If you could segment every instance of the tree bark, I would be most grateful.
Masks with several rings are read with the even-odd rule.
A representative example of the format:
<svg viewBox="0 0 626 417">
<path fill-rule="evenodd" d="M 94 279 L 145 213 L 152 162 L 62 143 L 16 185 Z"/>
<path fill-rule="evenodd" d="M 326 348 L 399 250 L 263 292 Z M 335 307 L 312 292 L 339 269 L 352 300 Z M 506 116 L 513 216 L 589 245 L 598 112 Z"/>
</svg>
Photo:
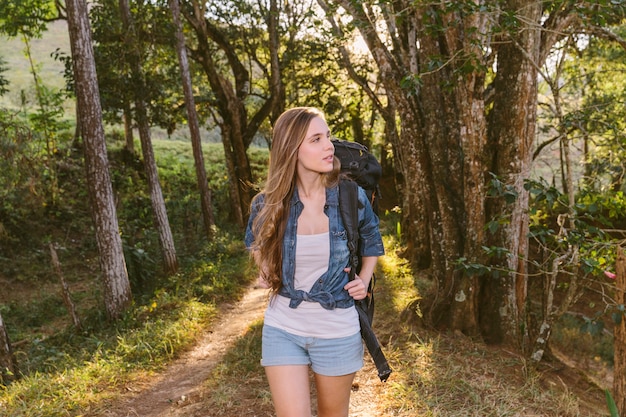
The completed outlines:
<svg viewBox="0 0 626 417">
<path fill-rule="evenodd" d="M 616 280 L 616 305 L 622 309 L 618 311 L 620 319 L 616 324 L 614 330 L 614 373 L 613 393 L 615 402 L 619 411 L 619 415 L 626 416 L 626 314 L 623 312 L 626 305 L 626 256 L 623 249 L 619 247 L 617 253 Z"/>
<path fill-rule="evenodd" d="M 378 37 L 377 28 L 367 10 L 353 2 L 346 0 L 340 3 L 359 22 L 358 27 L 378 65 L 390 104 L 397 110 L 401 128 L 398 143 L 394 145 L 394 155 L 399 155 L 401 175 L 405 182 L 402 197 L 403 229 L 414 265 L 428 266 L 435 285 L 432 305 L 428 312 L 430 320 L 441 327 L 454 328 L 473 335 L 478 333 L 477 299 L 478 281 L 476 277 L 463 275 L 456 269 L 455 260 L 463 257 L 474 259 L 479 258 L 484 224 L 484 168 L 483 158 L 486 135 L 482 89 L 485 77 L 479 70 L 469 71 L 461 77 L 454 61 L 446 67 L 422 76 L 419 84 L 406 86 L 406 68 L 419 68 L 419 62 L 428 62 L 431 55 L 454 56 L 461 53 L 481 56 L 472 46 L 478 40 L 461 35 L 466 28 L 483 25 L 479 15 L 470 16 L 464 20 L 454 14 L 437 16 L 446 20 L 445 25 L 454 26 L 452 22 L 458 19 L 460 26 L 442 36 L 427 35 L 420 16 L 427 16 L 427 10 L 401 2 L 396 3 L 397 9 L 385 10 L 389 19 L 394 19 L 398 12 L 402 14 L 402 22 L 392 26 L 398 31 L 389 35 L 397 40 L 398 48 L 390 51 Z M 407 40 L 418 40 L 421 47 L 418 52 Z M 451 78 L 457 82 L 446 83 Z"/>
<path fill-rule="evenodd" d="M 202 149 L 202 144 L 199 127 L 198 115 L 197 115 L 187 54 L 180 16 L 180 8 L 178 0 L 170 0 L 170 7 L 173 17 L 176 34 L 176 47 L 179 61 L 184 94 L 195 164 L 197 182 L 200 193 L 201 208 L 205 227 L 205 232 L 208 240 L 211 240 L 213 235 L 213 227 L 215 223 L 212 206 L 210 190 L 209 190 Z"/>
<path fill-rule="evenodd" d="M 78 120 L 83 138 L 87 183 L 92 209 L 92 213 L 100 259 L 100 265 L 103 276 L 105 309 L 109 319 L 117 319 L 131 303 L 132 297 L 125 263 L 109 171 L 109 166 L 103 125 L 101 108 L 87 6 L 84 0 L 66 0 L 69 33 L 77 98 Z"/>
<path fill-rule="evenodd" d="M 125 148 L 126 152 L 130 155 L 135 155 L 134 142 L 133 127 L 132 122 L 132 118 L 130 106 L 127 102 L 124 103 L 123 114 L 124 133 L 125 139 Z"/>
<path fill-rule="evenodd" d="M 165 270 L 168 275 L 172 275 L 178 271 L 178 262 L 175 247 L 158 173 L 154 152 L 151 141 L 150 130 L 145 98 L 143 96 L 146 89 L 141 63 L 141 57 L 138 51 L 139 46 L 128 0 L 119 0 L 119 7 L 125 32 L 124 43 L 129 53 L 129 61 L 134 89 L 136 119 L 138 124 L 144 167 L 146 174 L 155 223 L 159 238 L 160 245 L 165 266 Z"/>
<path fill-rule="evenodd" d="M 5 384 L 16 379 L 17 379 L 17 363 L 13 354 L 11 345 L 5 325 L 1 315 L 0 316 L 0 383 Z"/>
<path fill-rule="evenodd" d="M 487 218 L 503 220 L 499 229 L 490 239 L 488 246 L 506 248 L 507 257 L 491 260 L 494 267 L 512 272 L 486 278 L 481 296 L 481 328 L 486 341 L 493 343 L 504 343 L 521 346 L 525 335 L 520 333 L 527 290 L 527 276 L 526 260 L 528 256 L 528 212 L 529 196 L 524 187 L 524 179 L 529 178 L 532 159 L 532 148 L 535 135 L 538 73 L 541 45 L 541 31 L 540 20 L 542 15 L 541 4 L 537 2 L 530 4 L 522 0 L 506 1 L 507 9 L 519 12 L 519 22 L 526 22 L 518 30 L 509 32 L 498 49 L 497 70 L 494 86 L 494 98 L 493 107 L 488 121 L 490 158 L 488 169 L 500 178 L 518 197 L 513 205 L 504 198 L 496 198 L 489 201 Z"/>
</svg>

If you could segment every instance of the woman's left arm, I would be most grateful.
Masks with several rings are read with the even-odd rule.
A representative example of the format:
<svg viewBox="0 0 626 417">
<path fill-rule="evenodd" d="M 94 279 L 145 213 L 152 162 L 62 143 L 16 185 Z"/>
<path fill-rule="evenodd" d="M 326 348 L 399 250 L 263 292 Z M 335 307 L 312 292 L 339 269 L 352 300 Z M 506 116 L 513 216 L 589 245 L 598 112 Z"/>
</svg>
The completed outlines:
<svg viewBox="0 0 626 417">
<path fill-rule="evenodd" d="M 368 256 L 366 257 L 362 257 L 362 263 L 360 272 L 358 273 L 358 277 L 362 280 L 366 290 L 368 287 L 372 277 L 374 273 L 378 258 L 377 256 Z"/>
</svg>

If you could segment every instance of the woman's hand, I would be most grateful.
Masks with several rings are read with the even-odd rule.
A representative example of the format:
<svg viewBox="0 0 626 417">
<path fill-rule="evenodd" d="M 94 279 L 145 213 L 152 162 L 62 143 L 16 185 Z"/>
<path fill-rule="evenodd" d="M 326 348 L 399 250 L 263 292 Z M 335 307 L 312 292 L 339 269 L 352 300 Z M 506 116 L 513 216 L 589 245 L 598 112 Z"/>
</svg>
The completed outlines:
<svg viewBox="0 0 626 417">
<path fill-rule="evenodd" d="M 347 283 L 343 288 L 348 291 L 349 295 L 356 300 L 361 300 L 367 297 L 367 287 L 369 283 L 368 281 L 367 285 L 358 275 L 355 275 L 355 279 Z M 346 272 L 349 272 L 350 268 L 346 268 Z"/>
</svg>

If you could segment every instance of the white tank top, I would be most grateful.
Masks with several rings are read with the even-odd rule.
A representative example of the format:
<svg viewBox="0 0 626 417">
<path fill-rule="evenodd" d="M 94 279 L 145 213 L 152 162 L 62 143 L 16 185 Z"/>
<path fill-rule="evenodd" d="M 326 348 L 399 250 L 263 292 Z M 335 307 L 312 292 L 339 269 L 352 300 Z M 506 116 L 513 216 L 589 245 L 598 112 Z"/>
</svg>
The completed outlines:
<svg viewBox="0 0 626 417">
<path fill-rule="evenodd" d="M 331 310 L 326 310 L 317 302 L 302 301 L 296 309 L 289 308 L 290 298 L 279 295 L 275 295 L 271 300 L 266 310 L 264 321 L 266 325 L 279 328 L 296 335 L 306 337 L 329 338 L 336 338 L 349 336 L 359 332 L 358 314 L 354 306 L 349 308 L 338 308 Z M 309 291 L 319 277 L 327 271 L 330 254 L 330 243 L 329 232 L 319 234 L 309 235 L 297 235 L 294 285 L 296 290 Z"/>
</svg>

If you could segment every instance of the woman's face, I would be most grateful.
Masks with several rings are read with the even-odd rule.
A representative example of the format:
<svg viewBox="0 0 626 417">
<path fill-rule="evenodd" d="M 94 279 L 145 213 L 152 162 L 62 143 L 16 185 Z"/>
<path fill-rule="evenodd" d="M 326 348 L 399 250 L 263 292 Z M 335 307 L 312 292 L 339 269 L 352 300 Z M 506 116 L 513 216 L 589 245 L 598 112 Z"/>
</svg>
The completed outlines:
<svg viewBox="0 0 626 417">
<path fill-rule="evenodd" d="M 301 174 L 307 171 L 319 173 L 325 173 L 333 170 L 334 147 L 331 141 L 330 131 L 325 121 L 319 117 L 314 117 L 311 121 L 304 139 L 298 150 L 298 172 Z"/>
</svg>

